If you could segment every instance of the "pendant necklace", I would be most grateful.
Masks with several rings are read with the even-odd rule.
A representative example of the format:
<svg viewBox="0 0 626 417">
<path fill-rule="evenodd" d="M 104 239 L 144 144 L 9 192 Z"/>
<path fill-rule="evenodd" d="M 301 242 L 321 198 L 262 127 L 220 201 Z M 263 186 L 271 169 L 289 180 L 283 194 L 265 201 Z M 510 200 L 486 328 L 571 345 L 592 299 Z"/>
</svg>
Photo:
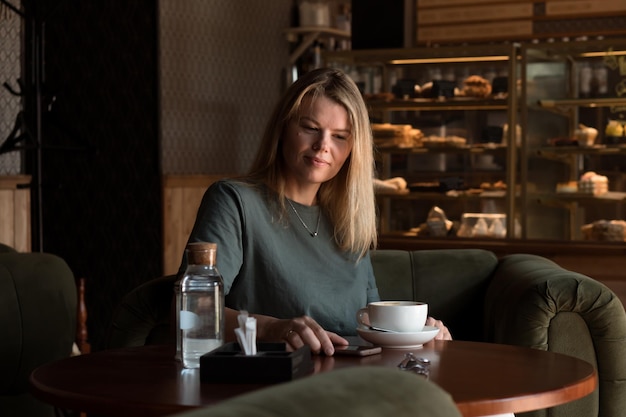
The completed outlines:
<svg viewBox="0 0 626 417">
<path fill-rule="evenodd" d="M 318 212 L 317 224 L 316 227 L 315 232 L 312 232 L 306 224 L 302 218 L 297 211 L 295 207 L 289 199 L 287 197 L 287 201 L 298 218 L 300 222 L 311 236 L 312 237 L 317 237 L 319 229 L 321 214 L 321 208 Z"/>
</svg>

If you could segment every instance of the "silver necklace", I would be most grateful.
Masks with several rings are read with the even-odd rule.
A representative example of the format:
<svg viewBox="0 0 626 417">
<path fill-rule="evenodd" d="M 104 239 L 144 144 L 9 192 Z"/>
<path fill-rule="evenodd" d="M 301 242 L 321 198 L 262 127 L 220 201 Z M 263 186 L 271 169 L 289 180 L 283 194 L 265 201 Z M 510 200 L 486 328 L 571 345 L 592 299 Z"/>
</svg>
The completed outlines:
<svg viewBox="0 0 626 417">
<path fill-rule="evenodd" d="M 289 199 L 286 199 L 289 204 L 294 212 L 298 218 L 300 222 L 311 236 L 312 237 L 317 237 L 319 229 L 321 214 L 321 208 L 318 212 L 317 224 L 316 227 L 315 232 L 312 232 L 306 224 L 302 218 L 297 211 L 295 207 Z"/>
</svg>

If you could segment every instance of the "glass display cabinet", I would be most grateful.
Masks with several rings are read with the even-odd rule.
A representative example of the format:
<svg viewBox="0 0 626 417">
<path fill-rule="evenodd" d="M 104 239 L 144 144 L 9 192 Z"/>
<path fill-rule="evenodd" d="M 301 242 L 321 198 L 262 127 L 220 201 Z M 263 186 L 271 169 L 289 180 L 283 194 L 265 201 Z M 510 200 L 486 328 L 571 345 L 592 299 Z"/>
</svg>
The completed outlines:
<svg viewBox="0 0 626 417">
<path fill-rule="evenodd" d="M 626 195 L 626 137 L 624 133 L 626 110 L 626 39 L 535 44 L 523 45 L 520 50 L 522 83 L 520 120 L 524 153 L 520 173 L 522 217 L 522 238 L 582 241 L 624 242 L 626 233 L 624 223 Z"/>
<path fill-rule="evenodd" d="M 521 140 L 519 127 L 518 102 L 519 75 L 518 46 L 503 44 L 477 46 L 345 51 L 324 53 L 325 65 L 341 68 L 355 80 L 362 90 L 369 109 L 377 152 L 378 177 L 383 183 L 377 192 L 380 214 L 380 233 L 404 236 L 462 238 L 485 237 L 501 238 L 521 235 L 519 217 L 519 166 L 517 162 Z M 441 213 L 447 218 L 442 229 Z M 397 187 L 387 187 L 390 178 L 392 184 Z"/>
</svg>

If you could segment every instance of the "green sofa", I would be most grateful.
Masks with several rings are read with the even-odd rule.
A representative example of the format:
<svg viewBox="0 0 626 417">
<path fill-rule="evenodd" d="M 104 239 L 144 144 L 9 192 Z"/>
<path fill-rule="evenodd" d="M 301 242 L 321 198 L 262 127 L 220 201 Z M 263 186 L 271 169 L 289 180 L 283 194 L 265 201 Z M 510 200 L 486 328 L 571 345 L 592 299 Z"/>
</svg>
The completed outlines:
<svg viewBox="0 0 626 417">
<path fill-rule="evenodd" d="M 594 365 L 598 371 L 599 385 L 594 393 L 580 400 L 550 409 L 522 414 L 535 417 L 622 417 L 626 406 L 626 314 L 619 298 L 606 286 L 588 277 L 562 268 L 550 260 L 535 255 L 517 254 L 498 259 L 492 252 L 478 249 L 412 251 L 380 250 L 371 252 L 372 264 L 382 299 L 425 301 L 429 303 L 430 314 L 445 321 L 455 339 L 510 344 L 563 353 L 579 357 Z M 133 346 L 156 343 L 173 343 L 172 314 L 171 305 L 175 276 L 167 276 L 144 284 L 126 296 L 115 314 L 109 334 L 109 347 Z"/>
<path fill-rule="evenodd" d="M 19 253 L 7 246 L 0 244 L 0 416 L 53 417 L 57 415 L 54 408 L 35 399 L 29 392 L 28 382 L 31 371 L 40 365 L 58 359 L 70 356 L 76 332 L 77 298 L 74 275 L 64 260 L 54 255 L 43 253 Z"/>
<path fill-rule="evenodd" d="M 215 405 L 176 415 L 178 417 L 329 417 L 462 417 L 449 394 L 431 382 L 411 372 L 405 372 L 392 368 L 369 366 L 362 366 L 322 373 L 285 384 L 279 384 L 238 396 Z"/>
</svg>

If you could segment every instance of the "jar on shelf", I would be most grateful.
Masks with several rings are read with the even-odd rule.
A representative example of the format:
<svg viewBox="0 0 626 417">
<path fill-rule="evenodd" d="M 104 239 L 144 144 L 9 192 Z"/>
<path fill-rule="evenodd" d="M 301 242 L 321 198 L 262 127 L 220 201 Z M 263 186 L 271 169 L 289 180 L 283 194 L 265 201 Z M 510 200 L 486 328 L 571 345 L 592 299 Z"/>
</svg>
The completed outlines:
<svg viewBox="0 0 626 417">
<path fill-rule="evenodd" d="M 331 25 L 330 9 L 329 2 L 324 0 L 300 0 L 298 4 L 300 27 L 330 27 Z"/>
</svg>

